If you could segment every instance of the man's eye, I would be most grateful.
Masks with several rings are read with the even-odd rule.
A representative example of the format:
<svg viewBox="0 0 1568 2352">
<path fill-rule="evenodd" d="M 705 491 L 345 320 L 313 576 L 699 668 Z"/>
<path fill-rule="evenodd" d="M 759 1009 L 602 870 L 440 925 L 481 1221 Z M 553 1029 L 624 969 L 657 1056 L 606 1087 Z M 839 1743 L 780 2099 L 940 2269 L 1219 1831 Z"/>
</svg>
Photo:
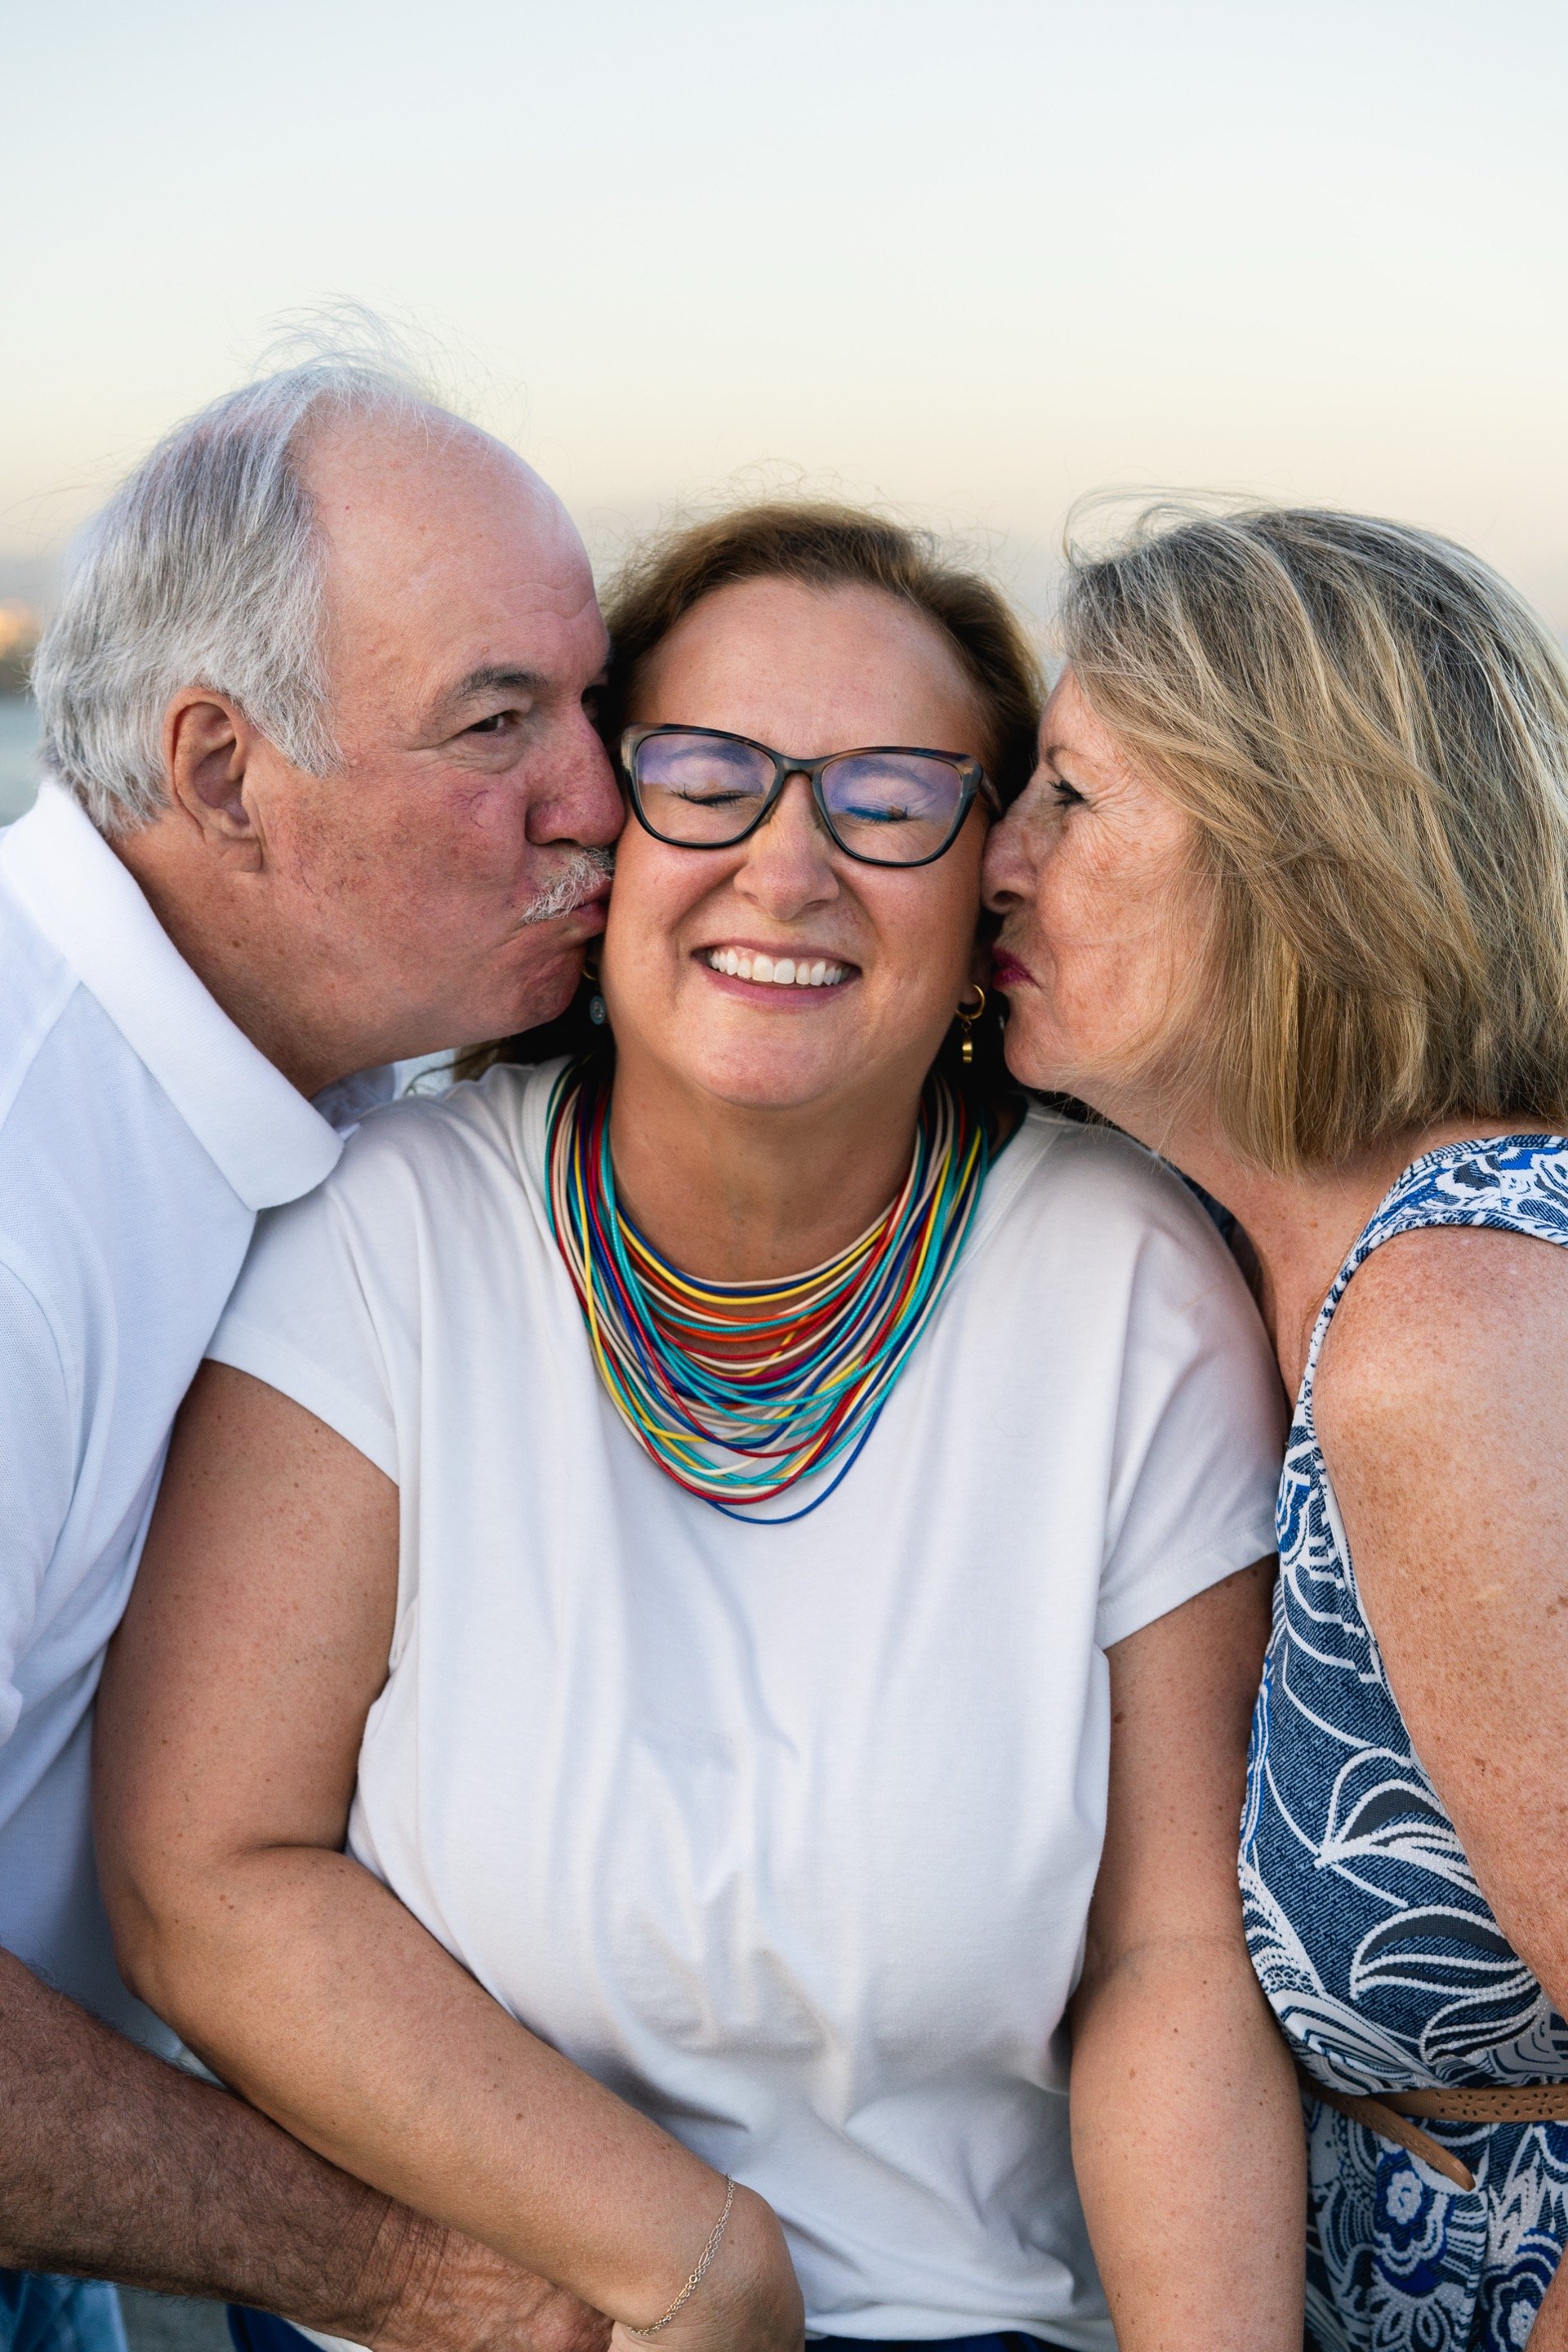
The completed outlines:
<svg viewBox="0 0 1568 2352">
<path fill-rule="evenodd" d="M 500 712 L 473 724 L 465 731 L 474 735 L 497 735 L 503 731 L 515 715 L 510 712 Z"/>
</svg>

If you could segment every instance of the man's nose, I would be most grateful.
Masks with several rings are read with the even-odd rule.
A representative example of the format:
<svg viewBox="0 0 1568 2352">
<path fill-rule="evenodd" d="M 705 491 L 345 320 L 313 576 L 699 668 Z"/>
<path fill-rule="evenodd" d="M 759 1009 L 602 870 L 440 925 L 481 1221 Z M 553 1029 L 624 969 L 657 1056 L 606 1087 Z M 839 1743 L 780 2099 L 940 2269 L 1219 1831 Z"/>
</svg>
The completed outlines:
<svg viewBox="0 0 1568 2352">
<path fill-rule="evenodd" d="M 617 839 L 626 824 L 626 807 L 608 751 L 585 711 L 571 724 L 571 741 L 559 747 L 554 769 L 529 827 L 535 841 L 558 840 L 576 843 L 587 847 L 610 845 Z"/>
</svg>

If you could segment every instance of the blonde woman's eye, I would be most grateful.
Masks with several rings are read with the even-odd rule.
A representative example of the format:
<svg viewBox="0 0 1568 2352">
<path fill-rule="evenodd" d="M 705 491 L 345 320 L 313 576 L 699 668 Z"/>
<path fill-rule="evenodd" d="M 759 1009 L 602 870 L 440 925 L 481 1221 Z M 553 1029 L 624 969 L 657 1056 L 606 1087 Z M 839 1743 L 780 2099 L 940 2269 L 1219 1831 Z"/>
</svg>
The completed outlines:
<svg viewBox="0 0 1568 2352">
<path fill-rule="evenodd" d="M 1050 780 L 1049 789 L 1058 805 L 1063 807 L 1082 803 L 1083 795 L 1066 780 L 1058 777 Z"/>
</svg>

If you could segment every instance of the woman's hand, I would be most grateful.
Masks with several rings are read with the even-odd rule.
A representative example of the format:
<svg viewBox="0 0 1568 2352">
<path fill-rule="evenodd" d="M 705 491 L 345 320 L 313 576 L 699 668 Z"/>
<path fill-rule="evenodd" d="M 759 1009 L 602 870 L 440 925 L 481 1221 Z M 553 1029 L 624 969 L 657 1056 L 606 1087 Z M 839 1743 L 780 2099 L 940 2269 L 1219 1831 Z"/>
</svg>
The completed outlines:
<svg viewBox="0 0 1568 2352">
<path fill-rule="evenodd" d="M 616 2352 L 646 2352 L 650 2344 L 666 2352 L 798 2352 L 804 2342 L 804 2306 L 782 2230 L 770 2206 L 752 2191 L 737 2187 L 731 2220 L 716 2254 L 695 2292 L 673 2320 L 653 2338 L 639 2337 L 624 2326 L 616 2326 L 611 2341 Z"/>
</svg>

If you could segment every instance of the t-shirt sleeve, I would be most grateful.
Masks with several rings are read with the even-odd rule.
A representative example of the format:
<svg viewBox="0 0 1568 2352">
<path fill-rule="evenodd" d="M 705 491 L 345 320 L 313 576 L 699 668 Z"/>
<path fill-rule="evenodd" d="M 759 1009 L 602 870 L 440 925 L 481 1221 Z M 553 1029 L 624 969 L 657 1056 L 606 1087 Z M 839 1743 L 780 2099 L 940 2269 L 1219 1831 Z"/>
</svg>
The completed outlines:
<svg viewBox="0 0 1568 2352">
<path fill-rule="evenodd" d="M 1143 1242 L 1131 1289 L 1114 1485 L 1096 1630 L 1101 1647 L 1110 1647 L 1225 1577 L 1275 1551 L 1274 1515 L 1284 1440 L 1284 1399 L 1275 1358 L 1235 1261 L 1196 1204 L 1173 1197 Z"/>
<path fill-rule="evenodd" d="M 339 1171 L 313 1192 L 260 1216 L 246 1263 L 207 1351 L 208 1359 L 247 1372 L 302 1406 L 345 1439 L 395 1483 L 399 1476 L 399 1452 L 385 1350 L 386 1306 L 379 1270 L 367 1264 L 367 1243 L 357 1221 L 339 1197 Z"/>
<path fill-rule="evenodd" d="M 16 1672 L 32 1637 L 38 1595 L 68 1513 L 74 1487 L 74 1417 L 70 1408 L 70 1385 L 51 1317 L 21 1272 L 0 1259 L 0 1746 L 9 1738 L 22 1708 Z"/>
</svg>

